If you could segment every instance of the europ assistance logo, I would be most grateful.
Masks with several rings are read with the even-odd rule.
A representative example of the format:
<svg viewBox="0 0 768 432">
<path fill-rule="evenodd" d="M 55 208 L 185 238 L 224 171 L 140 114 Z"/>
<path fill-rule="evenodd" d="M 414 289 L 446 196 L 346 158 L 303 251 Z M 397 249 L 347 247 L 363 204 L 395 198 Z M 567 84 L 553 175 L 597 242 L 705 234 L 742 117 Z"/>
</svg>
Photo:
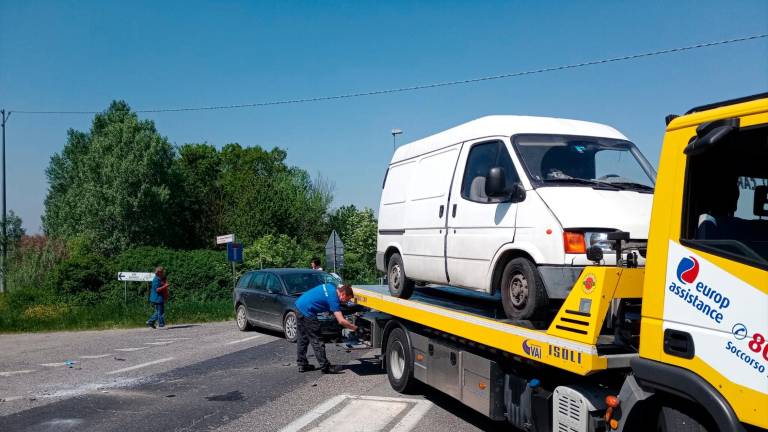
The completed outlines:
<svg viewBox="0 0 768 432">
<path fill-rule="evenodd" d="M 677 268 L 676 274 L 679 281 L 683 284 L 688 284 L 693 283 L 696 279 L 698 275 L 700 267 L 698 262 L 693 256 L 682 258 Z"/>
</svg>

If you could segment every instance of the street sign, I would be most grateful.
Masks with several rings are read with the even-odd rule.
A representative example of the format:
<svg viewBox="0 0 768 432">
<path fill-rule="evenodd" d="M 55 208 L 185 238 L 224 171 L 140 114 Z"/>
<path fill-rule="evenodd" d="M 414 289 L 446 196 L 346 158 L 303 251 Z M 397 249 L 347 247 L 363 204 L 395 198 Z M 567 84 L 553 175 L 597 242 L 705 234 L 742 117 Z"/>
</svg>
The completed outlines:
<svg viewBox="0 0 768 432">
<path fill-rule="evenodd" d="M 119 272 L 117 276 L 117 280 L 127 282 L 131 281 L 140 282 L 145 281 L 147 282 L 152 281 L 155 275 L 154 273 L 136 272 Z"/>
<path fill-rule="evenodd" d="M 227 249 L 228 261 L 235 263 L 235 262 L 239 263 L 243 263 L 243 245 L 240 243 L 227 243 Z"/>
<path fill-rule="evenodd" d="M 235 241 L 235 237 L 234 234 L 228 234 L 226 235 L 221 235 L 216 237 L 216 244 L 222 244 L 231 243 Z"/>
<path fill-rule="evenodd" d="M 344 267 L 344 245 L 337 233 L 336 233 L 335 229 L 331 234 L 325 246 L 326 258 L 326 270 L 331 270 L 334 272 Z"/>
</svg>

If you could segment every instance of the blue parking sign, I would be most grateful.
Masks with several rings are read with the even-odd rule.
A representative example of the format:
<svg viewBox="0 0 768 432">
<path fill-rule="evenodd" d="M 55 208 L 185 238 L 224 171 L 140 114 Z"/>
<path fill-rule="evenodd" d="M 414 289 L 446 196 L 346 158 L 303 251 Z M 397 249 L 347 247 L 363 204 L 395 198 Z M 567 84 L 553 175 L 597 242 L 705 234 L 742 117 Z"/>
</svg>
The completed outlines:
<svg viewBox="0 0 768 432">
<path fill-rule="evenodd" d="M 231 242 L 227 244 L 227 253 L 228 261 L 232 262 L 243 263 L 243 245 L 240 243 L 235 243 Z"/>
</svg>

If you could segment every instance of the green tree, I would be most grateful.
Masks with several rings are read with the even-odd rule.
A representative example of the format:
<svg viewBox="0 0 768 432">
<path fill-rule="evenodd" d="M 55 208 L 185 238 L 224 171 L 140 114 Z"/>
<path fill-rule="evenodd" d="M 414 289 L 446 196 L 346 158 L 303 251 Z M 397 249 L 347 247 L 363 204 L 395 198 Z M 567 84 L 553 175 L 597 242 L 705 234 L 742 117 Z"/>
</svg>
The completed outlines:
<svg viewBox="0 0 768 432">
<path fill-rule="evenodd" d="M 372 210 L 368 208 L 359 210 L 353 205 L 340 207 L 330 215 L 329 226 L 338 233 L 345 247 L 345 266 L 343 270 L 343 275 L 345 279 L 354 283 L 375 283 L 378 275 L 375 265 L 377 230 L 377 221 Z M 329 266 L 325 265 L 327 271 Z"/>
<path fill-rule="evenodd" d="M 222 233 L 223 201 L 219 180 L 222 168 L 220 154 L 214 146 L 207 144 L 186 144 L 178 148 L 178 156 L 173 163 L 172 170 L 174 185 L 172 196 L 173 207 L 172 216 L 175 233 L 171 245 L 190 249 L 207 247 L 211 245 L 215 236 Z"/>
<path fill-rule="evenodd" d="M 22 221 L 21 217 L 15 214 L 12 209 L 10 210 L 6 216 L 6 243 L 9 250 L 13 250 L 15 247 L 26 233 L 26 232 L 22 225 Z M 0 238 L 2 235 L 0 230 L 0 232 Z M 2 241 L 1 237 L 0 241 Z"/>
<path fill-rule="evenodd" d="M 175 152 L 167 139 L 159 134 L 151 120 L 140 120 L 124 101 L 114 101 L 107 110 L 96 115 L 88 132 L 69 130 L 66 144 L 63 150 L 52 157 L 46 172 L 49 183 L 49 191 L 45 200 L 44 231 L 52 237 L 70 241 L 89 252 L 113 254 L 134 245 L 159 245 L 168 243 L 168 236 L 174 231 L 169 229 L 170 224 L 171 167 Z"/>
<path fill-rule="evenodd" d="M 313 182 L 307 171 L 294 167 L 289 167 L 285 162 L 287 154 L 284 150 L 277 148 L 267 151 L 258 146 L 245 148 L 237 144 L 229 144 L 221 150 L 222 166 L 220 181 L 223 198 L 224 215 L 223 220 L 224 229 L 237 235 L 246 245 L 269 233 L 275 235 L 284 234 L 290 236 L 316 240 L 322 236 L 324 218 L 332 196 L 329 187 L 318 181 Z"/>
</svg>

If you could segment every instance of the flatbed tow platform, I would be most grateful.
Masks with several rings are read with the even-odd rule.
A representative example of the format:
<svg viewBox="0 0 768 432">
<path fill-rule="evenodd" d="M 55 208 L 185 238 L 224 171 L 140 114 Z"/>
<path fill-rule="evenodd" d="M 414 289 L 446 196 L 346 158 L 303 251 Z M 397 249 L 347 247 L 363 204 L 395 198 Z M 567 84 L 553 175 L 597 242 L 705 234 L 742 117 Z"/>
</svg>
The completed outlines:
<svg viewBox="0 0 768 432">
<path fill-rule="evenodd" d="M 640 292 L 617 292 L 617 286 L 642 286 L 642 284 L 618 284 L 620 278 L 642 278 L 642 272 L 632 269 L 606 267 L 594 273 L 583 275 L 576 286 L 589 286 L 589 289 L 580 290 L 574 289 L 550 325 L 545 329 L 537 329 L 526 323 L 518 323 L 504 318 L 497 298 L 455 288 L 430 286 L 416 289 L 411 299 L 402 299 L 391 296 L 386 285 L 369 285 L 353 287 L 357 303 L 373 310 L 442 332 L 459 342 L 480 345 L 516 359 L 553 367 L 584 376 L 609 369 L 628 368 L 631 360 L 639 355 L 631 348 L 613 343 L 613 335 L 600 335 L 612 298 L 640 298 Z"/>
</svg>

